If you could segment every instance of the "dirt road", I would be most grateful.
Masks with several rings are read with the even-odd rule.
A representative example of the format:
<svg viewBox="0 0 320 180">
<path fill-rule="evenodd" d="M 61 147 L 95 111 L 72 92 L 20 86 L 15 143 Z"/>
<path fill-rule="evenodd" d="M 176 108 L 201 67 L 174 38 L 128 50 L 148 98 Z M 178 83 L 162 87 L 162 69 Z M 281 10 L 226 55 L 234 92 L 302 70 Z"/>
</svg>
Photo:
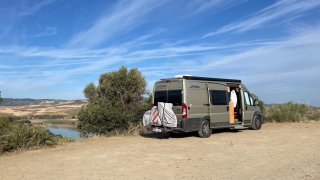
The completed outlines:
<svg viewBox="0 0 320 180">
<path fill-rule="evenodd" d="M 246 130 L 238 131 L 216 131 L 210 138 L 204 139 L 188 135 L 182 137 L 170 138 L 140 137 L 142 136 L 128 137 L 98 138 L 59 146 L 53 148 L 29 151 L 0 156 L 0 179 L 201 179 L 320 179 L 320 123 L 297 123 L 291 124 L 285 123 L 283 124 L 267 124 L 259 131 Z"/>
</svg>

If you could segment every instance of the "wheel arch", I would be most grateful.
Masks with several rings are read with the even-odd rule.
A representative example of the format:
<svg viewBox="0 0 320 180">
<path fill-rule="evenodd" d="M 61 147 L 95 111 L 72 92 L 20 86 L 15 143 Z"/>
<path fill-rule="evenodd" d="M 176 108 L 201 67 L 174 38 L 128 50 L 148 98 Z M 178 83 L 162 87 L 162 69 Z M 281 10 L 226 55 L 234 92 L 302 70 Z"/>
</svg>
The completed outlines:
<svg viewBox="0 0 320 180">
<path fill-rule="evenodd" d="M 206 120 L 209 122 L 210 129 L 211 127 L 210 116 L 208 115 L 206 115 L 201 118 L 201 122 Z M 201 124 L 200 122 L 200 126 L 201 126 Z M 199 128 L 200 128 L 201 127 L 199 127 Z"/>
<path fill-rule="evenodd" d="M 253 115 L 251 121 L 251 125 L 253 122 L 255 117 L 258 116 L 261 118 L 262 122 L 263 125 L 264 121 L 264 118 L 262 112 L 258 111 L 255 111 Z"/>
</svg>

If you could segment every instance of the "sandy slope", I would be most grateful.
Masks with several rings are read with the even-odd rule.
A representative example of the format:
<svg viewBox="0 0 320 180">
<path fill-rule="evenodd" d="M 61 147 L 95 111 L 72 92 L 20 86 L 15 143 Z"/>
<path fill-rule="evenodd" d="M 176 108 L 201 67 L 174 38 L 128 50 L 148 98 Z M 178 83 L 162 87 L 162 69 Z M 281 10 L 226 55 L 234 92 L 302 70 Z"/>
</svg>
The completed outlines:
<svg viewBox="0 0 320 180">
<path fill-rule="evenodd" d="M 63 145 L 54 148 L 30 151 L 0 156 L 0 179 L 201 179 L 320 179 L 320 123 L 304 123 L 286 124 L 266 124 L 261 131 L 244 130 L 236 132 L 232 131 L 218 131 L 209 138 L 203 139 L 188 135 L 177 138 L 131 137 L 97 138 L 90 140 Z"/>
<path fill-rule="evenodd" d="M 85 102 L 81 103 L 78 103 L 73 101 L 59 102 L 57 103 L 53 101 L 45 101 L 41 103 L 34 105 L 13 106 L 0 106 L 0 115 L 5 116 L 9 116 L 26 117 L 30 116 L 49 115 L 69 117 L 70 117 L 85 104 Z"/>
</svg>

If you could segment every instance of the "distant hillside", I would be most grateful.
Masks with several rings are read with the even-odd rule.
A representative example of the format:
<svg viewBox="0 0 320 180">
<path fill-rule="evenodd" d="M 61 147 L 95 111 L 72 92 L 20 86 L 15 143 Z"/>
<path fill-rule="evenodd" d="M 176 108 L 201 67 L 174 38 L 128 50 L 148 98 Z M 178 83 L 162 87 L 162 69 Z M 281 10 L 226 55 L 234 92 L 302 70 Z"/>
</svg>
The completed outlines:
<svg viewBox="0 0 320 180">
<path fill-rule="evenodd" d="M 47 103 L 54 104 L 65 103 L 82 104 L 86 101 L 84 100 L 66 100 L 48 99 L 36 99 L 24 98 L 20 99 L 10 98 L 3 98 L 3 103 L 2 101 L 1 106 L 18 106 L 35 105 L 45 104 Z"/>
</svg>

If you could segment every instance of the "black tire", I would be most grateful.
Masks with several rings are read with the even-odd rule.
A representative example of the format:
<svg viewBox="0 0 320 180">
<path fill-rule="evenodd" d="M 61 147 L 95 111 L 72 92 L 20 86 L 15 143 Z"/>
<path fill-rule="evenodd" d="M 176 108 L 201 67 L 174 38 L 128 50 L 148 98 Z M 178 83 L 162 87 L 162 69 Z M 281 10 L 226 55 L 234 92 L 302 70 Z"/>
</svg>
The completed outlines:
<svg viewBox="0 0 320 180">
<path fill-rule="evenodd" d="M 203 138 L 207 138 L 211 136 L 212 132 L 212 129 L 211 131 L 209 121 L 205 120 L 203 121 L 202 122 L 200 128 L 199 132 L 198 130 L 198 135 Z"/>
<path fill-rule="evenodd" d="M 257 130 L 261 129 L 262 125 L 263 121 L 262 123 L 262 118 L 259 116 L 255 116 L 252 123 L 251 129 L 256 130 Z"/>
</svg>

